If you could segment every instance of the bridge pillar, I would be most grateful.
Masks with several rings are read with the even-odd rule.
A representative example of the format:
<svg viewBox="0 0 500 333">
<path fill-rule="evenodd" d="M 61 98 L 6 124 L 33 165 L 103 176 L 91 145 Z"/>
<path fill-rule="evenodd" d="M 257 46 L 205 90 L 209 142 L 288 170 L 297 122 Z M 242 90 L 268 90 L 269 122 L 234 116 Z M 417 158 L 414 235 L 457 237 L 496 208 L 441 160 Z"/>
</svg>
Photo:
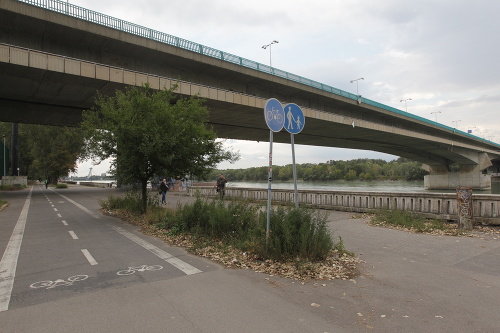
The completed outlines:
<svg viewBox="0 0 500 333">
<path fill-rule="evenodd" d="M 431 174 L 424 176 L 424 188 L 434 190 L 444 190 L 455 189 L 459 187 L 467 187 L 479 190 L 487 190 L 491 189 L 491 175 L 490 175 L 483 171 L 493 164 L 486 153 L 478 153 L 474 159 L 477 162 L 473 164 L 459 164 L 459 166 L 450 171 L 450 167 L 445 165 L 423 165 L 423 167 Z"/>
</svg>

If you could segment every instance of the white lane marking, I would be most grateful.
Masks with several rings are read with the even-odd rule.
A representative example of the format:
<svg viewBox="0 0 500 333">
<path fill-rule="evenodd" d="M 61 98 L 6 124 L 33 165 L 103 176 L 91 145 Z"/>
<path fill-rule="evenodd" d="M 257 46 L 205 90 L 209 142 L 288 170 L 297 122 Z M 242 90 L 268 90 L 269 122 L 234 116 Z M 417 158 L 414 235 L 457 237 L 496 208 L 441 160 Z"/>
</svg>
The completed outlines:
<svg viewBox="0 0 500 333">
<path fill-rule="evenodd" d="M 24 205 L 14 229 L 6 249 L 0 262 L 0 312 L 8 310 L 15 276 L 20 249 L 23 238 L 28 212 L 30 204 L 33 187 L 32 186 Z"/>
<path fill-rule="evenodd" d="M 58 211 L 57 208 L 53 208 L 55 209 L 53 210 L 57 212 Z"/>
<path fill-rule="evenodd" d="M 76 240 L 77 240 L 79 239 L 75 232 L 73 231 L 68 231 L 72 238 Z"/>
<path fill-rule="evenodd" d="M 60 219 L 62 216 L 62 215 L 58 213 L 57 215 Z"/>
<path fill-rule="evenodd" d="M 87 249 L 81 249 L 81 251 L 91 265 L 95 265 L 99 264 L 97 262 L 90 253 Z"/>
<path fill-rule="evenodd" d="M 202 271 L 187 263 L 175 257 L 163 250 L 159 248 L 137 236 L 129 232 L 124 229 L 117 226 L 108 225 L 112 228 L 124 236 L 128 238 L 134 242 L 172 265 L 182 271 L 187 275 L 195 274 L 202 272 Z"/>
<path fill-rule="evenodd" d="M 64 198 L 68 201 L 75 205 L 79 208 L 87 213 L 93 217 L 99 220 L 100 216 L 82 205 L 61 194 L 59 193 L 58 193 L 60 196 Z"/>
<path fill-rule="evenodd" d="M 61 222 L 64 224 L 62 225 L 68 226 L 68 224 L 65 220 L 61 220 Z"/>
</svg>

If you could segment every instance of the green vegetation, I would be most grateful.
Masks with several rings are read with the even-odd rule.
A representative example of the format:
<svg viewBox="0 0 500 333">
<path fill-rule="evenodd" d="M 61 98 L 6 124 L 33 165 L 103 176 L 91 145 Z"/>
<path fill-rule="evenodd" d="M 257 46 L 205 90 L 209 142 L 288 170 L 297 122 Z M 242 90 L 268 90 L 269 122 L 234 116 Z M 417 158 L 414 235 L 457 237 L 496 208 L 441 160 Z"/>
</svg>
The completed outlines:
<svg viewBox="0 0 500 333">
<path fill-rule="evenodd" d="M 444 221 L 426 218 L 420 214 L 414 212 L 403 210 L 396 210 L 383 209 L 371 211 L 374 215 L 371 224 L 383 226 L 392 226 L 397 228 L 401 228 L 418 233 L 439 233 L 455 235 L 461 234 L 461 231 L 460 231 Z"/>
<path fill-rule="evenodd" d="M 68 188 L 68 185 L 64 183 L 59 183 L 54 186 L 58 189 Z"/>
<path fill-rule="evenodd" d="M 171 236 L 188 235 L 194 240 L 194 247 L 217 246 L 221 248 L 231 248 L 248 253 L 262 260 L 270 259 L 279 261 L 310 262 L 316 262 L 324 260 L 334 252 L 338 254 L 352 254 L 345 250 L 342 240 L 334 242 L 331 234 L 326 225 L 326 215 L 306 209 L 297 209 L 290 207 L 282 207 L 272 210 L 269 240 L 266 243 L 266 232 L 267 214 L 259 209 L 258 205 L 243 201 L 230 201 L 225 203 L 219 200 L 204 200 L 198 197 L 192 205 L 179 206 L 175 209 L 164 209 L 155 205 L 150 208 L 146 215 L 142 215 L 146 224 L 154 226 L 156 230 L 162 231 Z M 136 214 L 140 212 L 141 202 L 139 196 L 129 192 L 124 198 L 110 196 L 107 201 L 100 202 L 103 209 L 110 211 L 121 209 L 127 212 Z"/>
<path fill-rule="evenodd" d="M 0 191 L 14 191 L 26 188 L 26 186 L 14 185 L 0 185 Z"/>
<path fill-rule="evenodd" d="M 7 204 L 8 202 L 4 200 L 0 200 L 0 207 L 2 207 L 2 206 Z"/>
<path fill-rule="evenodd" d="M 81 152 L 84 144 L 82 134 L 78 128 L 72 128 L 52 126 L 27 124 L 19 124 L 18 127 L 20 156 L 19 165 L 21 175 L 27 175 L 29 179 L 38 179 L 42 180 L 49 179 L 50 183 L 56 184 L 60 177 L 68 176 L 70 172 L 75 172 L 77 160 Z M 8 148 L 11 144 L 11 139 L 12 123 L 0 123 L 0 132 L 6 133 L 7 159 L 8 163 L 10 152 Z M 7 175 L 11 174 L 11 170 L 7 170 Z M 7 164 L 7 169 L 9 169 L 11 165 Z"/>
<path fill-rule="evenodd" d="M 421 168 L 421 163 L 402 158 L 388 162 L 381 159 L 357 159 L 346 161 L 335 161 L 331 160 L 326 163 L 314 164 L 309 163 L 296 165 L 297 173 L 297 179 L 305 181 L 332 181 L 343 180 L 347 181 L 358 180 L 362 181 L 379 180 L 403 180 L 410 181 L 423 179 L 427 172 Z M 223 173 L 230 181 L 266 181 L 268 177 L 268 166 L 244 169 L 234 169 L 213 171 L 210 175 L 208 179 L 215 179 L 219 173 Z M 273 166 L 273 179 L 281 181 L 288 181 L 293 180 L 292 164 L 283 166 Z"/>
<path fill-rule="evenodd" d="M 202 177 L 209 172 L 221 161 L 238 159 L 238 155 L 223 149 L 223 143 L 217 140 L 217 134 L 208 126 L 208 112 L 203 100 L 195 97 L 181 98 L 173 92 L 178 87 L 158 91 L 152 89 L 147 85 L 140 87 L 130 87 L 123 91 L 117 90 L 114 96 L 103 96 L 99 95 L 92 109 L 84 111 L 81 125 L 86 137 L 86 148 L 85 157 L 91 157 L 98 162 L 108 158 L 112 158 L 114 171 L 117 181 L 123 184 L 141 183 L 142 211 L 146 212 L 148 206 L 147 193 L 147 182 L 155 176 L 175 176 L 193 175 Z"/>
</svg>

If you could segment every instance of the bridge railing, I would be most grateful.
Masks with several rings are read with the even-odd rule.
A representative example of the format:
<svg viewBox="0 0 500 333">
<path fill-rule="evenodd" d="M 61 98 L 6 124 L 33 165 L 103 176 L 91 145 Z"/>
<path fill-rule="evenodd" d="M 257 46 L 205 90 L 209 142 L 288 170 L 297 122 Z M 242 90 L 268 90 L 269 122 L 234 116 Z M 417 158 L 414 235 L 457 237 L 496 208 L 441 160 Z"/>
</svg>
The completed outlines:
<svg viewBox="0 0 500 333">
<path fill-rule="evenodd" d="M 356 101 L 361 98 L 363 103 L 379 108 L 399 114 L 455 132 L 494 144 L 496 143 L 459 130 L 407 112 L 377 102 L 307 78 L 294 74 L 263 64 L 228 53 L 165 33 L 126 21 L 72 4 L 66 1 L 56 0 L 16 0 L 26 3 L 94 23 L 129 33 L 177 47 L 232 63 L 283 78 L 338 95 Z"/>
</svg>

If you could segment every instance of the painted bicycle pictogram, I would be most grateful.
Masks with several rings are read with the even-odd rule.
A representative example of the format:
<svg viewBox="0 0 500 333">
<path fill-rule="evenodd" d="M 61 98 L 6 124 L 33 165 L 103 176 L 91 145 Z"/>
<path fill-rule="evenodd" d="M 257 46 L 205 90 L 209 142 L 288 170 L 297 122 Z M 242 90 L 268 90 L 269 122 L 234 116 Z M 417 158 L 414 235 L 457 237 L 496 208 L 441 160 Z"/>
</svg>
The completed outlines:
<svg viewBox="0 0 500 333">
<path fill-rule="evenodd" d="M 155 271 L 163 269 L 163 267 L 159 265 L 152 265 L 150 266 L 146 265 L 143 265 L 139 266 L 131 266 L 126 270 L 122 270 L 117 272 L 116 274 L 119 275 L 131 275 L 136 273 L 137 272 L 151 271 Z"/>
<path fill-rule="evenodd" d="M 67 280 L 59 279 L 52 281 L 48 280 L 44 281 L 39 281 L 31 284 L 30 287 L 33 288 L 40 288 L 51 289 L 55 288 L 59 286 L 68 286 L 73 285 L 75 281 L 76 282 L 85 280 L 90 276 L 86 275 L 77 275 L 69 277 Z"/>
</svg>

